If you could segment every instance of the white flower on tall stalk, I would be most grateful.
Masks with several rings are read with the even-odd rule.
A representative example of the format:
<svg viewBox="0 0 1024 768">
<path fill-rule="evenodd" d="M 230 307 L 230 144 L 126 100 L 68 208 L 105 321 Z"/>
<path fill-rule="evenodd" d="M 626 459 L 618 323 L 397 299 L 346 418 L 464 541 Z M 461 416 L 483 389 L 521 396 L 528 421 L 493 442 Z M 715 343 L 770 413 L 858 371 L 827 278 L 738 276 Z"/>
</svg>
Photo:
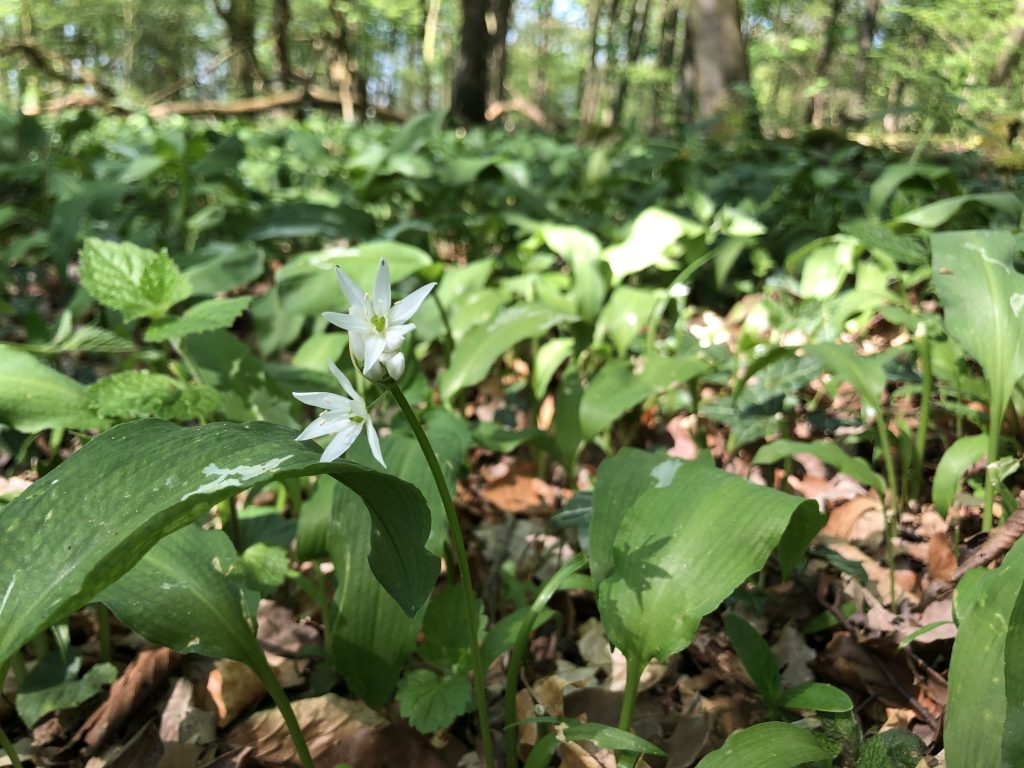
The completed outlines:
<svg viewBox="0 0 1024 768">
<path fill-rule="evenodd" d="M 335 435 L 322 454 L 321 460 L 326 463 L 337 459 L 349 449 L 365 426 L 371 453 L 380 464 L 386 467 L 381 451 L 379 439 L 371 420 L 364 400 L 355 390 L 348 378 L 333 362 L 328 362 L 328 367 L 348 397 L 326 392 L 292 392 L 293 396 L 302 403 L 325 410 L 295 439 L 299 441 L 311 440 L 329 434 Z"/>
<path fill-rule="evenodd" d="M 336 267 L 339 283 L 349 303 L 349 313 L 324 312 L 323 316 L 332 324 L 349 332 L 351 356 L 367 378 L 380 383 L 387 379 L 398 380 L 404 371 L 405 357 L 401 349 L 405 337 L 416 327 L 409 321 L 437 283 L 430 283 L 423 286 L 392 306 L 389 267 L 382 258 L 376 276 L 372 299 L 351 280 L 340 267 Z"/>
</svg>

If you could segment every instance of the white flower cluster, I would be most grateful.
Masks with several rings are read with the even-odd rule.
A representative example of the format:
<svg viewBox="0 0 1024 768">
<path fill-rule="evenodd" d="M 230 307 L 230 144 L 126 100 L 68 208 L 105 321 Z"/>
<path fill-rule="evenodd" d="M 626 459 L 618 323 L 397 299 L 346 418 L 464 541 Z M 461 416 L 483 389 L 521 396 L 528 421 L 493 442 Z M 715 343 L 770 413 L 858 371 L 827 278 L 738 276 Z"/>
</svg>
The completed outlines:
<svg viewBox="0 0 1024 768">
<path fill-rule="evenodd" d="M 376 275 L 373 298 L 361 291 L 340 267 L 336 268 L 338 280 L 349 303 L 348 313 L 325 312 L 324 317 L 332 324 L 349 332 L 351 356 L 366 378 L 378 383 L 399 379 L 405 371 L 405 358 L 402 348 L 405 337 L 416 327 L 410 320 L 437 283 L 429 283 L 391 306 L 390 270 L 382 258 Z M 348 397 L 326 392 L 296 392 L 292 395 L 301 402 L 325 410 L 296 439 L 300 441 L 309 440 L 329 434 L 335 435 L 323 452 L 322 462 L 333 461 L 345 453 L 365 426 L 372 455 L 385 467 L 380 444 L 365 402 L 345 375 L 332 361 L 328 367 Z"/>
</svg>

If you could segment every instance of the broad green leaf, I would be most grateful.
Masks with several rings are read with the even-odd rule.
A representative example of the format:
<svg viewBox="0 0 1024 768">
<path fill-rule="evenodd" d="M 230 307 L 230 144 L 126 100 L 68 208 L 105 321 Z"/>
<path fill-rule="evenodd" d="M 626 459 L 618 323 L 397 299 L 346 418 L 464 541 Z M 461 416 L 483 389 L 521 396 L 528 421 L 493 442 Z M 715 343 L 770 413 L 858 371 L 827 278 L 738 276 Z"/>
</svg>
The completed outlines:
<svg viewBox="0 0 1024 768">
<path fill-rule="evenodd" d="M 861 219 L 838 224 L 840 231 L 857 239 L 866 250 L 874 254 L 883 254 L 905 267 L 916 267 L 926 264 L 928 260 L 928 253 L 918 240 L 909 236 L 896 234 L 885 224 Z"/>
<path fill-rule="evenodd" d="M 610 339 L 618 355 L 624 356 L 633 342 L 650 322 L 652 314 L 664 295 L 664 291 L 622 285 L 615 288 L 606 304 L 598 317 L 594 334 L 594 344 L 600 344 L 606 336 Z"/>
<path fill-rule="evenodd" d="M 89 386 L 86 392 L 85 404 L 101 417 L 125 420 L 152 416 L 181 421 L 209 417 L 217 411 L 221 402 L 219 392 L 210 387 L 185 383 L 166 375 L 144 371 L 123 371 L 104 378 Z"/>
<path fill-rule="evenodd" d="M 29 353 L 0 344 L 0 423 L 8 424 L 18 431 L 31 434 L 46 429 L 66 427 L 85 428 L 98 425 L 99 420 L 86 409 L 86 387 L 47 365 Z"/>
<path fill-rule="evenodd" d="M 574 475 L 576 458 L 583 445 L 583 440 L 580 422 L 580 403 L 584 391 L 575 369 L 567 368 L 558 382 L 555 393 L 555 413 L 552 424 L 552 428 L 556 450 L 570 477 Z"/>
<path fill-rule="evenodd" d="M 835 236 L 828 242 L 814 249 L 804 261 L 800 280 L 799 295 L 806 299 L 827 300 L 836 294 L 855 269 L 855 242 L 843 236 Z"/>
<path fill-rule="evenodd" d="M 610 640 L 630 658 L 664 658 L 690 644 L 701 618 L 715 608 L 752 573 L 760 569 L 782 538 L 797 511 L 805 507 L 817 514 L 816 503 L 755 485 L 739 477 L 705 465 L 662 457 L 655 465 L 639 451 L 625 450 L 602 463 L 595 492 L 591 534 L 592 571 L 598 586 L 598 607 Z M 606 541 L 614 527 L 610 558 Z M 610 478 L 604 474 L 609 464 L 613 467 Z"/>
<path fill-rule="evenodd" d="M 59 651 L 53 651 L 41 660 L 24 679 L 14 703 L 20 718 L 30 728 L 46 715 L 55 711 L 77 707 L 98 694 L 104 686 L 112 685 L 118 675 L 116 667 L 109 663 L 98 663 L 80 676 L 82 657 L 74 653 L 69 660 L 65 660 Z"/>
<path fill-rule="evenodd" d="M 804 352 L 819 361 L 823 368 L 842 381 L 848 382 L 861 397 L 863 410 L 868 418 L 880 416 L 882 395 L 886 385 L 886 376 L 882 365 L 876 357 L 859 356 L 853 346 L 840 344 L 818 344 L 806 347 Z"/>
<path fill-rule="evenodd" d="M 345 351 L 348 343 L 347 334 L 334 332 L 313 334 L 304 340 L 292 359 L 292 366 L 320 372 L 326 371 L 328 362 L 337 362 Z"/>
<path fill-rule="evenodd" d="M 835 443 L 820 440 L 811 442 L 806 442 L 788 439 L 780 439 L 759 448 L 752 461 L 753 464 L 774 464 L 786 458 L 802 453 L 810 454 L 832 468 L 877 491 L 882 498 L 885 494 L 885 486 L 883 478 L 862 458 L 850 455 Z"/>
<path fill-rule="evenodd" d="M 153 419 L 117 426 L 93 440 L 0 511 L 0 532 L 8 554 L 0 562 L 0 660 L 6 660 L 36 633 L 86 603 L 134 566 L 161 538 L 203 516 L 213 504 L 244 489 L 277 479 L 315 474 L 329 474 L 358 493 L 372 513 L 375 533 L 369 560 L 375 575 L 406 612 L 412 616 L 425 600 L 438 574 L 439 560 L 422 549 L 429 533 L 429 513 L 421 493 L 408 483 L 345 460 L 322 464 L 319 452 L 295 441 L 295 430 L 264 423 L 237 424 L 217 423 L 189 429 Z"/>
<path fill-rule="evenodd" d="M 364 241 L 372 237 L 374 230 L 373 218 L 367 213 L 348 206 L 325 206 L 302 202 L 278 204 L 269 210 L 260 212 L 257 225 L 245 235 L 244 240 L 260 241 L 308 237 Z"/>
<path fill-rule="evenodd" d="M 706 756 L 697 764 L 697 768 L 749 768 L 753 766 L 760 768 L 798 768 L 811 763 L 831 764 L 832 755 L 811 732 L 791 724 L 780 722 L 766 722 L 743 729 L 730 735 L 722 747 Z"/>
<path fill-rule="evenodd" d="M 978 434 L 959 438 L 947 448 L 935 469 L 932 486 L 932 501 L 937 512 L 945 517 L 960 486 L 964 475 L 971 466 L 985 457 L 987 450 L 987 434 Z"/>
<path fill-rule="evenodd" d="M 790 709 L 837 713 L 850 712 L 853 708 L 853 703 L 849 696 L 839 688 L 823 683 L 812 682 L 784 690 L 779 700 L 782 706 Z"/>
<path fill-rule="evenodd" d="M 289 579 L 297 576 L 298 572 L 291 568 L 288 551 L 285 546 L 267 544 L 263 542 L 256 542 L 247 547 L 241 554 L 241 566 L 247 585 L 264 596 L 270 596 Z"/>
<path fill-rule="evenodd" d="M 914 734 L 899 728 L 895 728 L 878 734 L 868 740 L 863 746 L 857 759 L 856 768 L 917 768 L 925 754 L 925 749 L 920 739 Z"/>
<path fill-rule="evenodd" d="M 574 320 L 572 316 L 556 313 L 541 304 L 527 304 L 509 307 L 500 311 L 494 319 L 474 331 L 456 347 L 452 355 L 449 369 L 441 375 L 439 386 L 442 399 L 448 403 L 463 389 L 478 383 L 486 377 L 496 360 L 505 352 L 520 342 L 529 339 L 539 339 L 553 326 Z"/>
<path fill-rule="evenodd" d="M 632 223 L 628 234 L 624 242 L 607 247 L 602 255 L 612 271 L 612 283 L 617 284 L 626 276 L 654 267 L 671 270 L 677 267 L 676 261 L 668 256 L 669 249 L 683 237 L 694 237 L 704 234 L 705 226 L 656 206 L 643 210 Z"/>
<path fill-rule="evenodd" d="M 531 365 L 531 386 L 535 399 L 539 401 L 543 399 L 559 367 L 572 356 L 575 350 L 575 340 L 568 337 L 561 337 L 548 340 L 538 350 Z"/>
<path fill-rule="evenodd" d="M 747 621 L 735 613 L 729 613 L 724 616 L 724 625 L 734 649 L 761 695 L 769 705 L 773 705 L 778 701 L 781 691 L 781 680 L 779 670 L 769 645 L 759 632 Z"/>
<path fill-rule="evenodd" d="M 709 367 L 705 361 L 695 356 L 677 357 L 662 357 L 655 354 L 645 357 L 638 358 L 636 365 L 628 360 L 614 359 L 604 365 L 584 390 L 580 403 L 580 422 L 583 438 L 589 439 L 606 429 L 625 413 L 652 396 L 677 388 L 708 371 Z"/>
<path fill-rule="evenodd" d="M 1014 387 L 1024 373 L 1024 277 L 1012 264 L 1019 247 L 1012 232 L 979 230 L 933 234 L 931 238 L 933 250 L 933 284 L 943 308 L 946 330 L 983 369 L 991 392 L 990 410 L 996 414 L 1003 414 Z"/>
<path fill-rule="evenodd" d="M 451 725 L 457 717 L 469 711 L 473 704 L 472 692 L 469 680 L 464 674 L 442 675 L 427 669 L 418 669 L 410 672 L 399 683 L 396 697 L 400 713 L 420 732 L 428 734 Z"/>
<path fill-rule="evenodd" d="M 296 530 L 295 555 L 297 561 L 320 560 L 329 557 L 328 545 L 331 528 L 334 493 L 337 482 L 328 476 L 320 476 L 316 480 L 312 495 L 303 503 Z"/>
<path fill-rule="evenodd" d="M 145 332 L 144 339 L 148 342 L 160 342 L 215 330 L 230 328 L 241 314 L 246 310 L 251 302 L 251 296 L 240 296 L 232 298 L 216 298 L 203 301 L 190 307 L 179 317 L 165 317 L 154 322 Z"/>
<path fill-rule="evenodd" d="M 870 189 L 867 209 L 869 214 L 873 218 L 881 218 L 884 212 L 885 204 L 902 184 L 913 178 L 921 178 L 933 183 L 944 179 L 950 176 L 950 168 L 938 165 L 929 165 L 913 163 L 895 164 L 887 166 L 872 184 Z"/>
<path fill-rule="evenodd" d="M 187 525 L 157 542 L 131 569 L 97 596 L 97 600 L 106 604 L 121 621 L 151 642 L 167 646 L 179 652 L 234 659 L 253 666 L 263 654 L 255 635 L 259 593 L 245 588 L 242 565 L 230 539 L 222 531 L 204 530 L 196 525 Z"/>
<path fill-rule="evenodd" d="M 579 227 L 557 224 L 544 223 L 539 229 L 539 233 L 549 249 L 560 256 L 568 262 L 572 271 L 573 281 L 572 292 L 575 297 L 579 313 L 583 320 L 592 322 L 602 307 L 608 287 L 601 261 L 601 242 L 591 233 Z"/>
<path fill-rule="evenodd" d="M 1005 680 L 1006 716 L 1002 734 L 1003 742 L 1002 752 L 1003 766 L 1020 766 L 1024 760 L 1024 595 L 1024 589 L 1018 588 L 1012 611 L 1010 615 L 1005 635 Z"/>
<path fill-rule="evenodd" d="M 1013 219 L 1019 219 L 1022 212 L 1021 199 L 1013 192 L 996 192 L 994 193 L 981 193 L 962 195 L 939 200 L 903 214 L 896 218 L 895 221 L 927 229 L 935 229 L 946 223 L 966 205 L 975 203 L 1006 214 Z"/>
<path fill-rule="evenodd" d="M 190 296 L 192 290 L 188 280 L 165 251 L 159 253 L 128 242 L 119 243 L 87 237 L 82 248 L 81 284 L 98 303 L 120 312 L 127 322 L 142 317 L 157 318 L 162 316 L 174 305 Z"/>
<path fill-rule="evenodd" d="M 45 351 L 49 353 L 82 352 L 105 353 L 109 354 L 130 352 L 135 350 L 136 346 L 131 340 L 109 330 L 98 326 L 81 326 L 68 336 L 57 344 L 51 344 Z"/>
<path fill-rule="evenodd" d="M 249 284 L 257 279 L 263 274 L 265 257 L 263 251 L 258 247 L 250 243 L 222 243 L 218 242 L 209 244 L 186 256 L 181 261 L 185 275 L 193 287 L 193 295 L 204 296 L 216 294 Z"/>
<path fill-rule="evenodd" d="M 531 750 L 530 754 L 525 764 L 525 768 L 546 768 L 550 763 L 562 740 L 569 741 L 591 741 L 599 748 L 625 753 L 665 756 L 664 752 L 652 743 L 634 734 L 603 723 L 566 721 L 553 718 L 538 718 L 540 722 L 566 723 L 566 727 L 551 731 L 544 735 Z"/>
<path fill-rule="evenodd" d="M 328 619 L 328 651 L 335 667 L 355 694 L 375 708 L 383 707 L 391 698 L 405 662 L 416 647 L 416 638 L 422 622 L 422 611 L 411 617 L 402 610 L 374 578 L 367 561 L 371 545 L 372 521 L 359 497 L 340 484 L 334 484 L 335 492 L 327 545 L 338 582 Z"/>
<path fill-rule="evenodd" d="M 1013 768 L 1020 761 L 1008 762 L 1006 750 L 1020 756 L 1019 747 L 1024 731 L 1024 724 L 1019 717 L 1020 691 L 1009 691 L 1008 685 L 1015 680 L 1006 673 L 1015 666 L 1018 671 L 1024 663 L 1021 651 L 1019 627 L 1015 628 L 1014 621 L 1020 622 L 1022 618 L 1016 610 L 1024 585 L 1024 545 L 1017 541 L 997 570 L 973 569 L 960 580 L 954 598 L 954 607 L 958 625 L 948 676 L 949 704 L 946 712 L 944 733 L 947 764 L 952 768 L 982 767 Z M 1019 642 L 1014 648 L 1008 644 L 1011 637 Z M 1008 693 L 1013 699 L 1013 708 L 1009 708 Z"/>
<path fill-rule="evenodd" d="M 423 625 L 423 639 L 417 651 L 418 655 L 429 664 L 440 669 L 455 668 L 465 671 L 470 666 L 466 642 L 466 638 L 469 633 L 463 595 L 460 588 L 449 586 L 433 596 L 427 607 Z M 482 635 L 487 623 L 482 604 L 477 599 L 478 636 Z"/>
</svg>

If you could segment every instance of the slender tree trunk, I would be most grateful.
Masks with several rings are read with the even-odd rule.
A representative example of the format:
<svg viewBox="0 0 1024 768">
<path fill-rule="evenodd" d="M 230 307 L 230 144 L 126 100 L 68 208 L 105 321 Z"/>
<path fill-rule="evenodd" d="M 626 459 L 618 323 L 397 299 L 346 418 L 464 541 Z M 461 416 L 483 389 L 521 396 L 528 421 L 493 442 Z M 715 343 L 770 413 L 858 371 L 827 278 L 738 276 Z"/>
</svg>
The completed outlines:
<svg viewBox="0 0 1024 768">
<path fill-rule="evenodd" d="M 679 0 L 666 0 L 663 10 L 656 61 L 659 74 L 672 72 L 677 45 L 679 9 Z M 662 98 L 665 87 L 660 83 L 656 83 L 653 88 L 652 97 L 651 111 L 648 127 L 651 132 L 657 132 L 663 124 L 662 105 Z"/>
<path fill-rule="evenodd" d="M 329 76 L 338 89 L 339 104 L 344 122 L 355 122 L 358 113 L 365 109 L 366 99 L 366 86 L 359 70 L 358 61 L 351 42 L 352 32 L 345 13 L 336 0 L 331 0 L 329 10 L 334 21 L 334 33 L 332 38 L 333 58 L 330 65 Z"/>
<path fill-rule="evenodd" d="M 1013 70 L 1018 66 L 1021 56 L 1021 50 L 1024 45 L 1024 0 L 1018 0 L 1013 25 L 1007 35 L 1003 50 L 988 80 L 989 85 L 995 87 L 1004 87 L 1009 81 Z"/>
<path fill-rule="evenodd" d="M 540 0 L 537 5 L 538 16 L 536 54 L 536 67 L 533 78 L 532 101 L 543 110 L 545 109 L 549 91 L 548 70 L 550 66 L 550 34 L 553 18 L 553 0 Z"/>
<path fill-rule="evenodd" d="M 753 117 L 753 107 L 748 98 L 736 94 L 736 86 L 749 87 L 749 73 L 745 44 L 741 33 L 739 0 L 692 0 L 690 7 L 693 33 L 693 51 L 697 85 L 698 107 L 700 118 L 707 119 L 734 109 L 749 110 L 747 117 Z"/>
<path fill-rule="evenodd" d="M 424 83 L 423 102 L 423 108 L 426 112 L 433 108 L 433 78 L 435 70 L 437 34 L 440 12 L 441 0 L 421 0 L 421 7 L 423 15 L 423 23 L 421 33 Z"/>
<path fill-rule="evenodd" d="M 222 6 L 219 2 L 215 2 L 215 9 L 227 27 L 229 42 L 235 54 L 231 60 L 232 74 L 243 96 L 252 97 L 263 81 L 255 51 L 256 47 L 255 29 L 256 25 L 256 10 L 254 0 L 230 0 L 227 6 Z"/>
<path fill-rule="evenodd" d="M 638 0 L 633 0 L 630 11 L 627 27 L 627 46 L 625 60 L 620 77 L 612 109 L 612 125 L 620 125 L 621 118 L 629 83 L 630 68 L 639 58 L 646 35 L 651 0 L 643 0 L 642 10 L 638 11 Z"/>
<path fill-rule="evenodd" d="M 862 100 L 866 102 L 869 89 L 869 75 L 870 53 L 873 46 L 881 0 L 866 0 L 864 11 L 860 26 L 858 47 L 859 51 L 857 74 L 859 93 Z"/>
<path fill-rule="evenodd" d="M 273 9 L 273 26 L 272 33 L 278 66 L 278 78 L 282 87 L 286 89 L 293 78 L 290 56 L 288 37 L 288 32 L 291 19 L 291 13 L 289 0 L 274 0 Z"/>
<path fill-rule="evenodd" d="M 888 133 L 896 133 L 899 128 L 899 118 L 897 112 L 901 106 L 906 83 L 902 78 L 897 77 L 890 90 L 888 101 L 889 110 L 883 117 L 883 129 Z"/>
<path fill-rule="evenodd" d="M 507 71 L 507 38 L 512 10 L 512 0 L 491 0 L 491 7 L 488 13 L 489 48 L 488 69 L 490 76 L 488 95 L 488 102 L 491 103 L 506 98 L 505 83 Z"/>
<path fill-rule="evenodd" d="M 685 17 L 684 29 L 685 33 L 680 64 L 679 83 L 679 111 L 683 121 L 687 123 L 692 122 L 696 116 L 697 82 L 696 68 L 694 59 L 695 35 L 692 20 L 692 13 L 688 12 Z"/>
<path fill-rule="evenodd" d="M 486 25 L 486 9 L 485 0 L 462 0 L 463 21 L 458 61 L 453 85 L 451 115 L 456 122 L 466 124 L 479 124 L 484 122 L 487 103 L 487 91 L 488 37 Z"/>
<path fill-rule="evenodd" d="M 124 45 L 122 55 L 122 66 L 126 85 L 131 83 L 134 66 L 136 38 L 137 38 L 135 18 L 137 0 L 124 0 L 122 7 L 122 16 L 124 27 Z"/>
<path fill-rule="evenodd" d="M 581 121 L 583 125 L 593 124 L 596 116 L 599 86 L 599 72 L 597 62 L 599 47 L 599 25 L 601 20 L 602 0 L 591 0 L 588 11 L 588 28 L 590 32 L 589 48 L 590 52 L 588 67 L 581 76 L 578 101 Z"/>
<path fill-rule="evenodd" d="M 843 6 L 843 0 L 832 0 L 830 14 L 825 31 L 825 41 L 817 59 L 815 71 L 818 78 L 826 78 L 835 52 L 839 33 L 839 21 Z M 818 91 L 808 102 L 805 113 L 805 122 L 809 123 L 816 128 L 821 128 L 824 121 L 826 95 L 824 91 Z"/>
</svg>

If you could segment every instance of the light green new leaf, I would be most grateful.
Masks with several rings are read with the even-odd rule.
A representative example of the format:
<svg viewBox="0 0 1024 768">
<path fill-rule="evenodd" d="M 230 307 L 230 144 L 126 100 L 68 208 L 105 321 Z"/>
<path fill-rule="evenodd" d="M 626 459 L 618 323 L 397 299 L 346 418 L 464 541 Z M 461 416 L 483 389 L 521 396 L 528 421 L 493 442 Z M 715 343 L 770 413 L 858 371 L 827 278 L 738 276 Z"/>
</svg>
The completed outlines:
<svg viewBox="0 0 1024 768">
<path fill-rule="evenodd" d="M 159 342 L 214 330 L 230 328 L 241 314 L 247 309 L 252 299 L 249 295 L 230 298 L 216 298 L 203 301 L 189 308 L 179 317 L 167 317 L 156 321 L 145 331 L 144 338 L 146 342 Z"/>
<path fill-rule="evenodd" d="M 427 669 L 418 669 L 412 671 L 399 682 L 397 698 L 400 713 L 420 732 L 428 734 L 450 725 L 459 716 L 470 710 L 473 704 L 472 692 L 469 680 L 464 674 L 442 675 Z"/>
<path fill-rule="evenodd" d="M 946 223 L 966 205 L 976 203 L 1006 214 L 1010 217 L 1019 219 L 1022 211 L 1021 199 L 1013 192 L 996 192 L 994 193 L 980 193 L 961 195 L 936 201 L 903 214 L 896 218 L 897 222 L 909 224 L 926 229 L 935 229 Z"/>
<path fill-rule="evenodd" d="M 983 369 L 990 388 L 992 413 L 1002 415 L 1014 387 L 1024 374 L 1024 275 L 1014 269 L 1013 260 L 1018 248 L 1014 234 L 1008 231 L 979 231 L 935 233 L 931 238 L 933 250 L 933 284 L 944 310 L 945 325 L 948 332 Z"/>
<path fill-rule="evenodd" d="M 987 452 L 987 434 L 963 436 L 949 446 L 938 463 L 933 477 L 932 490 L 932 501 L 937 511 L 945 517 L 959 488 L 965 472 L 974 464 L 984 458 Z"/>
<path fill-rule="evenodd" d="M 823 441 L 806 442 L 787 439 L 780 439 L 759 448 L 752 461 L 753 464 L 774 464 L 786 458 L 802 453 L 813 455 L 828 466 L 877 491 L 882 498 L 885 494 L 884 480 L 864 459 L 850 455 L 835 443 Z"/>
<path fill-rule="evenodd" d="M 802 521 L 803 514 L 819 516 L 816 503 L 755 485 L 739 477 L 708 466 L 662 457 L 655 464 L 644 452 L 625 450 L 602 463 L 595 492 L 591 531 L 591 568 L 598 585 L 598 606 L 610 641 L 632 659 L 664 658 L 690 644 L 702 617 L 713 610 L 753 572 L 762 567 L 793 521 Z M 812 527 L 804 535 L 813 535 Z"/>
<path fill-rule="evenodd" d="M 0 345 L 0 423 L 7 424 L 19 431 L 30 434 L 46 429 L 63 427 L 84 428 L 97 425 L 101 422 L 86 409 L 86 386 L 55 370 L 27 352 Z"/>
<path fill-rule="evenodd" d="M 1020 758 L 1024 724 L 1020 719 L 1021 692 L 1008 690 L 1024 663 L 1024 654 L 1020 645 L 1010 647 L 1009 640 L 1021 641 L 1020 630 L 1013 625 L 1024 618 L 1016 609 L 1024 586 L 1024 544 L 1017 542 L 997 570 L 972 569 L 961 579 L 954 597 L 954 608 L 958 623 L 958 633 L 954 644 L 949 673 L 949 700 L 944 729 L 947 766 L 951 768 L 1013 768 L 1020 765 L 1020 760 L 1007 761 L 1008 752 Z M 1008 705 L 1008 694 L 1013 697 L 1012 710 Z M 1006 672 L 1015 667 L 1013 677 Z"/>
<path fill-rule="evenodd" d="M 749 768 L 753 766 L 760 768 L 797 768 L 809 763 L 831 764 L 832 755 L 811 732 L 788 723 L 778 722 L 766 722 L 743 729 L 730 735 L 722 747 L 706 756 L 697 764 L 697 768 Z"/>
<path fill-rule="evenodd" d="M 613 285 L 621 282 L 624 277 L 655 266 L 661 269 L 673 269 L 677 266 L 674 260 L 667 256 L 667 250 L 683 237 L 695 237 L 704 234 L 706 226 L 658 207 L 650 207 L 641 212 L 633 222 L 626 239 L 621 243 L 606 248 L 603 255 L 611 270 Z"/>
<path fill-rule="evenodd" d="M 762 696 L 769 705 L 773 705 L 778 701 L 781 691 L 781 679 L 778 667 L 767 641 L 750 623 L 736 613 L 727 613 L 723 618 L 726 631 L 735 650 L 748 674 Z"/>
<path fill-rule="evenodd" d="M 611 360 L 602 367 L 584 390 L 580 403 L 580 423 L 584 440 L 592 438 L 612 424 L 625 413 L 650 397 L 679 387 L 709 370 L 709 365 L 697 356 L 674 357 L 662 357 L 657 354 L 639 358 L 636 367 L 629 360 L 617 359 Z"/>
<path fill-rule="evenodd" d="M 779 702 L 786 708 L 798 710 L 812 710 L 822 712 L 837 713 L 848 712 L 853 709 L 853 702 L 845 692 L 838 688 L 824 683 L 811 682 L 783 690 Z"/>
<path fill-rule="evenodd" d="M 102 417 L 126 420 L 153 416 L 180 421 L 209 417 L 218 410 L 221 400 L 219 392 L 210 387 L 185 383 L 166 375 L 144 371 L 122 371 L 102 379 L 87 387 L 85 404 Z"/>
<path fill-rule="evenodd" d="M 594 335 L 594 345 L 599 344 L 605 337 L 609 337 L 618 355 L 623 357 L 627 352 L 630 345 L 650 322 L 652 314 L 664 295 L 665 291 L 622 285 L 615 288 L 597 319 Z"/>
<path fill-rule="evenodd" d="M 346 460 L 320 463 L 320 452 L 295 441 L 295 430 L 264 423 L 237 424 L 217 423 L 189 429 L 153 419 L 117 426 L 93 440 L 0 511 L 0 533 L 7 554 L 0 561 L 0 662 L 7 659 L 35 634 L 87 602 L 134 566 L 160 539 L 205 514 L 213 504 L 241 490 L 281 478 L 328 473 L 360 495 L 373 516 L 375 534 L 369 560 L 375 575 L 408 614 L 415 614 L 434 585 L 440 562 L 422 548 L 430 531 L 429 514 L 421 493 L 408 483 Z"/>
<path fill-rule="evenodd" d="M 560 314 L 541 304 L 525 304 L 502 309 L 493 320 L 471 332 L 454 350 L 449 369 L 440 376 L 440 393 L 443 400 L 449 402 L 464 388 L 478 383 L 486 377 L 494 363 L 502 354 L 520 342 L 531 338 L 538 339 L 555 325 L 576 320 L 572 316 Z"/>
<path fill-rule="evenodd" d="M 601 309 L 608 288 L 601 260 L 601 245 L 597 237 L 590 232 L 578 227 L 558 224 L 545 223 L 540 226 L 538 231 L 549 249 L 567 261 L 571 267 L 573 278 L 572 292 L 575 297 L 579 313 L 584 321 L 593 321 Z"/>
<path fill-rule="evenodd" d="M 54 711 L 76 707 L 84 703 L 100 692 L 103 687 L 112 684 L 117 677 L 117 669 L 111 663 L 101 663 L 92 667 L 79 678 L 82 662 L 80 655 L 73 655 L 67 663 L 58 651 L 53 651 L 39 662 L 25 678 L 15 700 L 16 710 L 26 726 L 30 728 L 46 715 Z"/>
<path fill-rule="evenodd" d="M 151 642 L 167 646 L 179 652 L 234 659 L 252 666 L 258 663 L 263 654 L 255 635 L 259 593 L 244 587 L 244 571 L 230 539 L 221 531 L 202 529 L 195 525 L 187 525 L 162 539 L 148 551 L 142 559 L 98 596 L 122 622 Z"/>
<path fill-rule="evenodd" d="M 531 386 L 535 399 L 539 401 L 543 399 L 559 367 L 575 353 L 575 339 L 567 337 L 557 337 L 549 340 L 539 348 L 531 366 Z"/>
<path fill-rule="evenodd" d="M 81 252 L 81 282 L 90 295 L 100 304 L 120 312 L 127 322 L 142 317 L 158 318 L 164 315 L 174 305 L 191 296 L 191 284 L 165 251 L 159 253 L 128 242 L 115 242 L 87 237 Z"/>
</svg>

